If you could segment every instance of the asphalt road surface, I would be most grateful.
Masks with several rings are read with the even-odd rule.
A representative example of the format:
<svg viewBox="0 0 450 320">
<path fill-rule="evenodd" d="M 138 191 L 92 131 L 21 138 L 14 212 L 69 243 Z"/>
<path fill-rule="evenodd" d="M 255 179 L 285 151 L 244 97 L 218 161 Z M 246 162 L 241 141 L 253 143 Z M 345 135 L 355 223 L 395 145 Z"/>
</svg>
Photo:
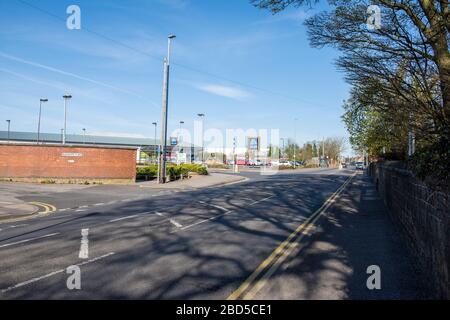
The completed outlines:
<svg viewBox="0 0 450 320">
<path fill-rule="evenodd" d="M 89 188 L 45 195 L 33 194 L 24 197 L 69 207 L 65 211 L 21 222 L 0 224 L 0 299 L 221 299 L 232 298 L 291 299 L 400 298 L 423 298 L 417 277 L 394 231 L 379 231 L 388 236 L 374 248 L 389 268 L 383 282 L 395 283 L 375 295 L 366 288 L 366 275 L 360 266 L 372 264 L 371 254 L 349 248 L 344 251 L 351 253 L 351 265 L 346 257 L 334 256 L 329 266 L 319 259 L 307 259 L 301 264 L 298 260 L 286 280 L 281 277 L 289 253 L 300 260 L 298 247 L 288 241 L 295 240 L 309 245 L 302 252 L 306 254 L 322 243 L 346 239 L 351 245 L 364 242 L 364 234 L 359 233 L 360 240 L 344 238 L 356 228 L 354 224 L 343 225 L 337 230 L 335 225 L 321 228 L 317 239 L 310 237 L 321 224 L 320 220 L 315 221 L 312 227 L 304 228 L 298 227 L 335 206 L 345 213 L 357 211 L 346 198 L 346 191 L 363 192 L 362 178 L 349 170 L 320 169 L 266 176 L 250 172 L 242 173 L 250 179 L 245 182 L 221 187 L 179 192 L 154 190 L 152 194 L 132 192 L 124 187 Z M 301 288 L 292 285 L 292 276 L 308 279 L 316 270 L 328 268 L 335 273 L 321 273 L 322 281 L 332 287 L 333 291 L 317 289 L 313 286 Z M 81 269 L 81 290 L 69 290 L 66 283 L 69 276 L 67 268 L 76 264 Z M 340 235 L 341 238 L 325 238 L 329 233 Z M 83 240 L 82 229 L 88 229 L 88 234 Z M 307 266 L 306 271 L 297 269 L 298 265 Z M 83 199 L 89 199 L 86 205 L 80 204 Z M 402 261 L 395 260 L 399 251 Z M 380 199 L 375 199 L 377 204 L 382 206 Z M 89 194 L 89 190 L 98 190 L 93 194 Z M 385 228 L 384 222 L 377 227 Z M 75 204 L 78 209 L 70 209 Z"/>
</svg>

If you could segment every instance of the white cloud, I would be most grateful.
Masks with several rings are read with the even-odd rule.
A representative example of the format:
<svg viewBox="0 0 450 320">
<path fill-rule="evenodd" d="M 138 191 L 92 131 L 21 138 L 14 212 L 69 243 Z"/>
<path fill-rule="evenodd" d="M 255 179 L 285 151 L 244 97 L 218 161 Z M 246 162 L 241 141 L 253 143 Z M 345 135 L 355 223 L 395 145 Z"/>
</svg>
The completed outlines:
<svg viewBox="0 0 450 320">
<path fill-rule="evenodd" d="M 210 84 L 202 84 L 196 86 L 198 89 L 212 94 L 237 100 L 242 100 L 250 96 L 251 94 L 241 89 L 233 87 L 220 85 Z"/>
</svg>

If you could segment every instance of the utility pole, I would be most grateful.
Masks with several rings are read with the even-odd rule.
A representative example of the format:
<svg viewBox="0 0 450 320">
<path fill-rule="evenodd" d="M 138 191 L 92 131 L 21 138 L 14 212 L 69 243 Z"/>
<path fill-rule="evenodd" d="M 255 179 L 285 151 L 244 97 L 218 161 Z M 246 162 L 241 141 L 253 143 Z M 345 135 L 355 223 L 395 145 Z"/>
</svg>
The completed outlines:
<svg viewBox="0 0 450 320">
<path fill-rule="evenodd" d="M 170 50 L 171 40 L 175 38 L 175 35 L 168 35 L 168 47 L 167 58 L 164 59 L 164 72 L 163 87 L 162 110 L 162 126 L 161 143 L 161 147 L 159 161 L 159 176 L 158 183 L 162 184 L 166 183 L 166 165 L 167 133 L 168 106 L 169 84 L 170 60 Z"/>
<path fill-rule="evenodd" d="M 8 124 L 8 131 L 7 135 L 8 143 L 10 143 L 10 126 L 11 120 L 6 120 L 6 121 Z"/>
<path fill-rule="evenodd" d="M 37 140 L 37 144 L 39 144 L 40 138 L 40 133 L 41 119 L 42 103 L 47 102 L 48 102 L 48 99 L 40 99 L 39 115 L 38 120 L 38 125 Z"/>
<path fill-rule="evenodd" d="M 64 100 L 64 127 L 63 138 L 62 143 L 65 144 L 66 142 L 67 124 L 67 103 L 72 97 L 71 95 L 67 95 L 67 94 L 63 96 Z"/>
</svg>

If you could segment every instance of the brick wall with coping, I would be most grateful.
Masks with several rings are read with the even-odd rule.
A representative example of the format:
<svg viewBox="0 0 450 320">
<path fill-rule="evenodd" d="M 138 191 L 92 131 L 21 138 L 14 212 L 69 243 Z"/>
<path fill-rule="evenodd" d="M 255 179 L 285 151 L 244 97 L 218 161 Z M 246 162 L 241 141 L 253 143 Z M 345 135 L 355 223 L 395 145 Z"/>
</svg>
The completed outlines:
<svg viewBox="0 0 450 320">
<path fill-rule="evenodd" d="M 125 180 L 134 181 L 136 173 L 136 149 L 127 148 L 94 146 L 66 145 L 7 144 L 0 144 L 0 178 L 51 179 L 75 179 L 98 180 Z"/>
<path fill-rule="evenodd" d="M 397 167 L 393 164 L 372 163 L 369 168 L 369 173 L 377 187 L 379 193 L 389 210 L 392 221 L 396 224 L 414 257 L 418 267 L 422 269 L 429 278 L 430 289 L 436 292 L 436 297 L 450 300 L 450 194 L 434 191 L 415 178 L 409 171 Z"/>
</svg>

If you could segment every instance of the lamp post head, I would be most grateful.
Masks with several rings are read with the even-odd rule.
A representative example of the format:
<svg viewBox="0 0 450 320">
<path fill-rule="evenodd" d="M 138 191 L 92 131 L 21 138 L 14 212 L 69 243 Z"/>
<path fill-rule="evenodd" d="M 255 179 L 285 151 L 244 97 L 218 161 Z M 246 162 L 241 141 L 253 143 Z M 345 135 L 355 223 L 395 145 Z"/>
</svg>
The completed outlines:
<svg viewBox="0 0 450 320">
<path fill-rule="evenodd" d="M 63 98 L 66 99 L 70 99 L 73 97 L 70 95 L 64 95 Z"/>
<path fill-rule="evenodd" d="M 202 113 L 199 113 L 198 116 L 200 117 L 204 117 L 206 115 Z"/>
<path fill-rule="evenodd" d="M 40 102 L 48 102 L 48 99 L 40 99 Z"/>
<path fill-rule="evenodd" d="M 153 122 L 152 124 L 156 126 L 157 124 L 157 122 Z"/>
<path fill-rule="evenodd" d="M 176 38 L 176 35 L 172 34 L 171 33 L 168 37 L 168 39 L 172 39 Z"/>
<path fill-rule="evenodd" d="M 184 124 L 184 121 L 180 121 L 180 124 Z"/>
</svg>

